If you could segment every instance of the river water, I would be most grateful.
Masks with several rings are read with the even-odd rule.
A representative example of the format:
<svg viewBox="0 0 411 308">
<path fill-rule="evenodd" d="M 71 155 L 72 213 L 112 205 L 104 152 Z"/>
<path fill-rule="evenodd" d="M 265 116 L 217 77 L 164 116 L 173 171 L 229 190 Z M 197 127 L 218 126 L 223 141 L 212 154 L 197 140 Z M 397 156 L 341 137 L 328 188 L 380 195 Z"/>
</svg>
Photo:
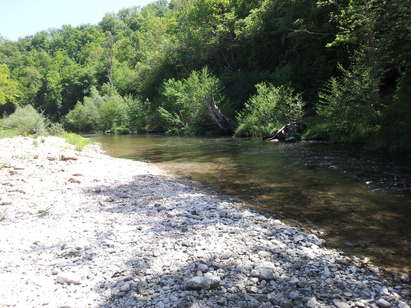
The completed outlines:
<svg viewBox="0 0 411 308">
<path fill-rule="evenodd" d="M 102 144 L 104 150 L 109 154 L 116 157 L 133 159 L 153 163 L 179 177 L 195 180 L 222 193 L 234 196 L 246 201 L 253 207 L 275 217 L 286 219 L 291 223 L 301 222 L 305 228 L 321 230 L 325 235 L 328 246 L 343 249 L 347 254 L 370 258 L 375 263 L 395 272 L 411 271 L 411 157 L 389 158 L 366 154 L 354 147 L 304 143 L 288 144 L 272 144 L 257 140 L 222 138 L 186 138 L 155 136 L 100 136 L 91 138 Z"/>
</svg>

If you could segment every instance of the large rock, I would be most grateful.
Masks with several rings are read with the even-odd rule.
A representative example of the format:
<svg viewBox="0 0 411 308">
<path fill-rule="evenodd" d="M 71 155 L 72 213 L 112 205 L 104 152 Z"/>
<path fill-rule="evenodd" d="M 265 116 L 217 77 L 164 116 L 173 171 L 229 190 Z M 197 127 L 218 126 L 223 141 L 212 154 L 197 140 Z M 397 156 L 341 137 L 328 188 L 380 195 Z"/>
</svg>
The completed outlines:
<svg viewBox="0 0 411 308">
<path fill-rule="evenodd" d="M 258 266 L 251 272 L 251 276 L 254 277 L 256 277 L 262 280 L 273 280 L 274 278 L 274 272 L 273 268 L 266 266 Z"/>
<path fill-rule="evenodd" d="M 185 283 L 185 289 L 190 290 L 194 290 L 211 289 L 219 287 L 221 281 L 219 277 L 212 275 L 207 275 L 207 274 L 203 276 L 196 276 L 192 278 L 187 280 Z"/>
</svg>

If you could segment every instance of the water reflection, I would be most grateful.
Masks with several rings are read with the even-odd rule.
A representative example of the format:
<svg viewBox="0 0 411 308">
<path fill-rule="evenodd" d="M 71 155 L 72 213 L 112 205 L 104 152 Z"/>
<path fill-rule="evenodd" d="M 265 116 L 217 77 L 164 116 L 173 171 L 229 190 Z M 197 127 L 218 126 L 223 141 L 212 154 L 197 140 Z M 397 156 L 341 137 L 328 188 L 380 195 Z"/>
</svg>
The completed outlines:
<svg viewBox="0 0 411 308">
<path fill-rule="evenodd" d="M 245 140 L 226 138 L 183 138 L 152 136 L 103 136 L 93 138 L 102 144 L 105 151 L 114 156 L 152 162 L 180 177 L 189 177 L 217 190 L 243 199 L 276 216 L 282 216 L 320 227 L 326 232 L 328 245 L 335 247 L 342 248 L 348 253 L 370 257 L 379 264 L 396 271 L 404 271 L 411 270 L 411 222 L 411 196 L 410 189 L 411 169 L 408 163 L 396 163 L 384 158 L 368 157 L 349 147 L 305 144 L 269 144 L 254 140 Z M 352 243 L 354 247 L 347 247 L 348 242 Z"/>
</svg>

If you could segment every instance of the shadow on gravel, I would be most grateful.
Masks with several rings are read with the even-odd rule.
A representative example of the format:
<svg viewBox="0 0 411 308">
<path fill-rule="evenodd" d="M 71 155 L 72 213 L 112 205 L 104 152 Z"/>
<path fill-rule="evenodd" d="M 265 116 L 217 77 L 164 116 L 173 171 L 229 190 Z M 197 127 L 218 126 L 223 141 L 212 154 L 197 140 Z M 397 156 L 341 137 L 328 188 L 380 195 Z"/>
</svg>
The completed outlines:
<svg viewBox="0 0 411 308">
<path fill-rule="evenodd" d="M 380 297 L 382 285 L 375 276 L 366 269 L 355 265 L 338 253 L 322 250 L 320 240 L 314 236 L 301 233 L 297 229 L 238 207 L 232 199 L 214 195 L 196 184 L 163 176 L 142 175 L 125 185 L 110 187 L 103 186 L 89 190 L 88 194 L 99 195 L 101 210 L 115 214 L 118 222 L 122 224 L 122 219 L 129 221 L 130 232 L 139 233 L 134 256 L 124 264 L 124 272 L 113 273 L 113 280 L 104 286 L 110 288 L 112 296 L 98 308 L 121 307 L 177 307 L 181 308 L 224 307 L 325 307 L 337 299 L 346 302 L 358 302 Z M 187 280 L 199 275 L 199 264 L 205 264 L 207 268 L 202 275 L 218 276 L 221 280 L 216 287 L 209 290 L 189 290 Z M 272 277 L 265 280 L 252 273 L 255 268 L 270 263 Z"/>
</svg>

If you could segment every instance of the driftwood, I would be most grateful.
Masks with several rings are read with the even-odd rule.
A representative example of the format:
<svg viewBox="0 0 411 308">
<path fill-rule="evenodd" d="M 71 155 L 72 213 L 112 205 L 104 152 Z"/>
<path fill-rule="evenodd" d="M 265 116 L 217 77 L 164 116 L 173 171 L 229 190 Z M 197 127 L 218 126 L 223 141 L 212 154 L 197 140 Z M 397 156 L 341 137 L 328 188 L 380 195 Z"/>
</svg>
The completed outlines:
<svg viewBox="0 0 411 308">
<path fill-rule="evenodd" d="M 273 133 L 269 136 L 265 138 L 265 140 L 270 141 L 270 140 L 279 139 L 283 139 L 286 134 L 286 129 L 288 125 L 289 124 L 285 125 L 278 130 Z"/>
<path fill-rule="evenodd" d="M 268 136 L 265 137 L 264 140 L 269 141 L 279 140 L 283 140 L 287 141 L 288 138 L 290 142 L 295 140 L 295 135 L 296 135 L 303 130 L 303 125 L 296 123 L 288 123 L 279 129 L 279 130 L 275 131 Z"/>
<path fill-rule="evenodd" d="M 220 128 L 226 131 L 231 132 L 234 130 L 234 124 L 231 119 L 230 119 L 224 115 L 218 107 L 217 105 L 212 98 L 208 98 L 206 102 L 209 111 L 213 119 L 219 127 Z"/>
</svg>

